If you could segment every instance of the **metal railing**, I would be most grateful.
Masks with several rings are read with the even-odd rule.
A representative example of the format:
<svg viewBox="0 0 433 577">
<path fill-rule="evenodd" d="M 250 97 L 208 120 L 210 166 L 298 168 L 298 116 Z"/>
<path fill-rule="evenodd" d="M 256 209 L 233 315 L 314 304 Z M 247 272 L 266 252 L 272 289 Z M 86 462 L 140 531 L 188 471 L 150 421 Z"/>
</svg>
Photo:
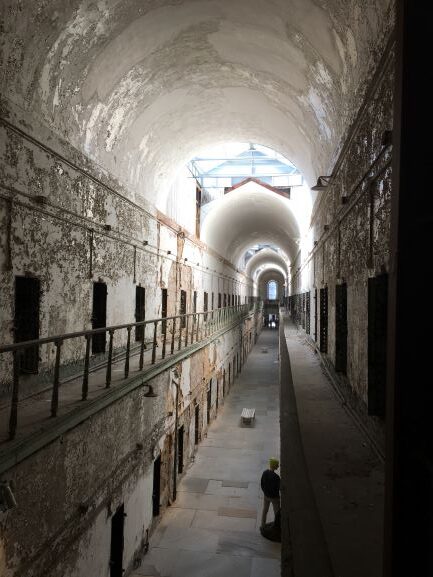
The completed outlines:
<svg viewBox="0 0 433 577">
<path fill-rule="evenodd" d="M 85 351 L 82 371 L 73 378 L 81 380 L 80 400 L 85 401 L 89 394 L 89 380 L 92 340 L 97 335 L 104 335 L 105 341 L 108 333 L 108 353 L 102 371 L 105 367 L 105 389 L 111 388 L 113 365 L 123 362 L 123 380 L 129 377 L 131 370 L 131 358 L 139 356 L 135 372 L 141 372 L 145 366 L 152 365 L 178 352 L 192 344 L 202 341 L 221 329 L 235 322 L 239 321 L 258 305 L 244 304 L 201 312 L 181 315 L 64 334 L 18 343 L 0 346 L 0 355 L 12 354 L 12 375 L 9 423 L 9 440 L 14 439 L 17 431 L 20 400 L 19 395 L 22 357 L 25 351 L 33 348 L 38 350 L 42 344 L 55 344 L 55 358 L 51 390 L 50 417 L 58 416 L 60 398 L 59 394 L 61 385 L 60 372 L 62 361 L 62 347 L 66 341 L 77 339 L 85 339 Z M 119 360 L 113 359 L 115 334 L 126 330 L 126 345 Z M 131 330 L 143 327 L 139 332 L 139 343 L 135 350 L 131 352 Z M 150 353 L 150 358 L 145 361 L 145 353 Z M 151 334 L 151 338 L 146 339 L 146 333 Z"/>
</svg>

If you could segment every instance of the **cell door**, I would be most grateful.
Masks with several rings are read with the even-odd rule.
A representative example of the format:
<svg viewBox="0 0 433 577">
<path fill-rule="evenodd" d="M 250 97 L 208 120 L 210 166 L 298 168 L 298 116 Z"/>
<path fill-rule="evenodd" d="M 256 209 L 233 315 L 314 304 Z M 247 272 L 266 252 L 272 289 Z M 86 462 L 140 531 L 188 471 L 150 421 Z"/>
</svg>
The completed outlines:
<svg viewBox="0 0 433 577">
<path fill-rule="evenodd" d="M 93 298 L 92 323 L 92 329 L 96 329 L 106 327 L 107 299 L 107 285 L 102 282 L 93 282 Z M 106 333 L 103 332 L 92 337 L 92 354 L 104 353 L 106 348 Z"/>
<path fill-rule="evenodd" d="M 208 309 L 208 293 L 206 292 L 204 292 L 203 309 L 205 313 L 207 313 Z M 204 316 L 204 320 L 207 321 L 208 315 L 206 314 Z"/>
<path fill-rule="evenodd" d="M 124 522 L 125 516 L 123 503 L 116 511 L 111 520 L 111 543 L 110 566 L 110 577 L 123 577 L 123 561 L 124 539 Z"/>
<path fill-rule="evenodd" d="M 185 290 L 181 290 L 180 293 L 180 307 L 179 314 L 181 315 L 185 315 L 187 307 L 186 292 Z M 185 328 L 186 324 L 186 320 L 185 316 L 182 316 L 180 323 L 181 328 Z"/>
<path fill-rule="evenodd" d="M 178 430 L 178 472 L 180 475 L 183 471 L 184 459 L 184 426 L 181 426 Z"/>
<path fill-rule="evenodd" d="M 347 283 L 336 285 L 335 331 L 336 329 L 335 338 L 335 368 L 337 372 L 346 373 L 347 367 L 347 334 L 348 330 L 347 317 Z"/>
<path fill-rule="evenodd" d="M 200 430 L 200 409 L 199 405 L 195 405 L 195 442 L 196 446 L 199 442 Z"/>
<path fill-rule="evenodd" d="M 160 512 L 160 494 L 161 472 L 161 456 L 157 456 L 159 457 L 154 461 L 153 474 L 153 490 L 152 494 L 153 514 L 154 517 L 158 516 Z"/>
<path fill-rule="evenodd" d="M 386 273 L 373 278 L 368 278 L 368 414 L 385 417 L 386 401 L 387 355 L 387 314 L 388 292 L 388 276 Z"/>
<path fill-rule="evenodd" d="M 208 386 L 207 395 L 207 424 L 209 424 L 210 420 L 211 402 L 211 397 L 212 381 L 211 381 Z"/>
<path fill-rule="evenodd" d="M 16 343 L 39 339 L 39 321 L 40 299 L 40 280 L 35 278 L 27 277 L 15 277 L 15 305 L 14 328 L 14 339 Z M 25 349 L 20 356 L 20 369 L 22 373 L 31 374 L 37 374 L 39 361 L 39 347 L 36 346 Z"/>
<path fill-rule="evenodd" d="M 140 286 L 136 286 L 135 316 L 135 322 L 140 322 L 145 320 L 145 288 Z M 141 341 L 143 337 L 144 333 L 144 325 L 135 328 L 135 341 Z"/>
<path fill-rule="evenodd" d="M 314 339 L 316 343 L 318 339 L 318 302 L 317 289 L 315 289 L 314 296 Z"/>
<path fill-rule="evenodd" d="M 216 410 L 218 413 L 219 399 L 219 380 L 220 379 L 216 378 Z"/>
<path fill-rule="evenodd" d="M 162 319 L 167 317 L 168 297 L 167 289 L 161 289 L 161 315 Z M 165 334 L 166 332 L 167 325 L 167 321 L 163 321 L 162 324 L 161 330 L 162 334 Z"/>
<path fill-rule="evenodd" d="M 326 287 L 320 289 L 320 351 L 326 353 L 328 349 L 328 288 Z"/>
</svg>

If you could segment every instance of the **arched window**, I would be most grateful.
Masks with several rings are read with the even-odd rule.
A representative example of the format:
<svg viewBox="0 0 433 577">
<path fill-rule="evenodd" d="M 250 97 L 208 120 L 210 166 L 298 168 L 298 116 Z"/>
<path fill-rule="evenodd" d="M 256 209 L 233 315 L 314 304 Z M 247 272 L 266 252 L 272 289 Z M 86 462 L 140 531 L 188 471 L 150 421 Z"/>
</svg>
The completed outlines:
<svg viewBox="0 0 433 577">
<path fill-rule="evenodd" d="M 268 282 L 267 289 L 267 296 L 268 300 L 276 300 L 277 298 L 277 282 L 273 280 L 272 280 Z"/>
</svg>

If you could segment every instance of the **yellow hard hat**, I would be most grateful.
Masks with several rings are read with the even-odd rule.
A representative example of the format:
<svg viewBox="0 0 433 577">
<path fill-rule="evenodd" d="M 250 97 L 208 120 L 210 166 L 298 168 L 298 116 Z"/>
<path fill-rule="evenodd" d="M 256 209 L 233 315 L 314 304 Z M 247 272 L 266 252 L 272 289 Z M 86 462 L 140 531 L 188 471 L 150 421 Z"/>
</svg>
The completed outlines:
<svg viewBox="0 0 433 577">
<path fill-rule="evenodd" d="M 270 458 L 269 460 L 269 464 L 271 468 L 276 469 L 279 467 L 279 460 L 275 458 Z"/>
</svg>

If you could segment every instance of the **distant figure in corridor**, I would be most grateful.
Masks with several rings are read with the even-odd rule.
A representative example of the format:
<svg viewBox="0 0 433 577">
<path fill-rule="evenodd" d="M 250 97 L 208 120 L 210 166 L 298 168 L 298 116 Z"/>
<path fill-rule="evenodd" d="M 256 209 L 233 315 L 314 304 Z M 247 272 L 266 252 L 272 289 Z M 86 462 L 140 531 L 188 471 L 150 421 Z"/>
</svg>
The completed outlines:
<svg viewBox="0 0 433 577">
<path fill-rule="evenodd" d="M 275 472 L 279 467 L 279 461 L 275 458 L 271 458 L 269 461 L 269 468 L 264 471 L 261 478 L 261 488 L 264 494 L 263 509 L 260 529 L 264 529 L 266 523 L 266 519 L 270 504 L 272 502 L 275 518 L 280 510 L 280 476 Z"/>
</svg>

